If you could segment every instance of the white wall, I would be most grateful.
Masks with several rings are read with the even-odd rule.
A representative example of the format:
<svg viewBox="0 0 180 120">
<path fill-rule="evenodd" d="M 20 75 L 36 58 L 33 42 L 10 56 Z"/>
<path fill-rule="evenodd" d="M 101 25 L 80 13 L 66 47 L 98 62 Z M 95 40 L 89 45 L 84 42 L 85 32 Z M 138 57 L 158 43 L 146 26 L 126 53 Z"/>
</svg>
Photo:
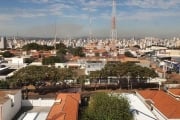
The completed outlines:
<svg viewBox="0 0 180 120">
<path fill-rule="evenodd" d="M 9 97 L 7 101 L 8 102 L 5 102 L 2 106 L 2 120 L 12 120 L 12 119 L 17 113 L 17 111 L 18 113 L 21 107 L 21 99 L 22 95 L 20 90 L 19 92 L 18 92 L 14 95 L 8 95 L 12 98 L 10 99 Z M 12 103 L 13 101 L 13 105 L 12 107 Z M 12 99 L 12 101 L 10 100 Z"/>
<path fill-rule="evenodd" d="M 165 84 L 166 87 L 171 88 L 180 88 L 180 84 Z"/>
<path fill-rule="evenodd" d="M 105 64 L 106 63 L 100 62 L 96 62 L 98 63 L 86 63 L 85 72 L 86 75 L 90 75 L 88 74 L 92 71 L 102 70 L 100 69 L 104 68 Z"/>
<path fill-rule="evenodd" d="M 42 62 L 33 62 L 30 64 L 29 65 L 42 66 Z"/>
<path fill-rule="evenodd" d="M 6 48 L 6 38 L 5 37 L 1 37 L 0 40 L 0 49 L 2 49 Z"/>
<path fill-rule="evenodd" d="M 51 107 L 54 103 L 55 100 L 54 99 L 50 99 L 46 100 L 39 99 L 35 100 L 37 99 L 31 99 L 27 100 L 22 100 L 22 106 L 32 106 L 36 107 L 40 106 L 47 107 Z"/>
<path fill-rule="evenodd" d="M 55 63 L 55 67 L 58 68 L 58 67 L 63 68 L 65 68 L 66 64 L 64 63 Z"/>
<path fill-rule="evenodd" d="M 24 64 L 24 59 L 26 58 L 18 58 L 14 57 L 13 59 L 12 57 L 12 63 L 15 64 Z"/>
</svg>

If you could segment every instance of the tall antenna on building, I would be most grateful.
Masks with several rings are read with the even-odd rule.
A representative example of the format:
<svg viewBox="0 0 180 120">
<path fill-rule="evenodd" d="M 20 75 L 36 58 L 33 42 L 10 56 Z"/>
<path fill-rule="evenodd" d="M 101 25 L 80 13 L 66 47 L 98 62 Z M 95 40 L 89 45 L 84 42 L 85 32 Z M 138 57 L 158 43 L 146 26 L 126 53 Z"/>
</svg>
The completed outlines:
<svg viewBox="0 0 180 120">
<path fill-rule="evenodd" d="M 92 23 L 92 19 L 90 15 L 89 22 L 89 38 L 91 41 L 92 37 L 92 27 L 91 29 Z"/>
<path fill-rule="evenodd" d="M 117 35 L 116 22 L 116 0 L 113 0 L 112 7 L 112 27 L 111 34 L 112 40 L 117 40 Z"/>
<path fill-rule="evenodd" d="M 18 39 L 19 35 L 19 33 L 17 31 L 16 39 Z"/>
<path fill-rule="evenodd" d="M 91 29 L 92 25 L 92 19 L 90 11 L 90 7 L 89 9 L 89 40 L 93 39 L 92 38 L 92 27 Z"/>
<path fill-rule="evenodd" d="M 56 47 L 57 39 L 56 41 L 57 37 L 57 32 L 56 28 L 57 30 L 56 25 L 56 20 L 55 23 L 55 34 L 54 38 L 55 44 L 55 55 L 56 53 Z"/>
</svg>

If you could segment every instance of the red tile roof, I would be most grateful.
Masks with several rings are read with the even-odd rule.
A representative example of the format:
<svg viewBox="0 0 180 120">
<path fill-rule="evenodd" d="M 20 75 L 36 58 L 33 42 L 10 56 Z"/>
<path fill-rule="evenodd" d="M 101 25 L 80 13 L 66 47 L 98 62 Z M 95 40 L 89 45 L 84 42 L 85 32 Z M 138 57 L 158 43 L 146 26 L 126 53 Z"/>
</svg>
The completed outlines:
<svg viewBox="0 0 180 120">
<path fill-rule="evenodd" d="M 139 94 L 146 99 L 150 99 L 154 102 L 154 106 L 166 116 L 167 118 L 172 119 L 180 119 L 180 101 L 177 100 L 163 91 L 153 90 L 142 90 L 137 92 L 139 93 Z"/>
<path fill-rule="evenodd" d="M 78 93 L 62 93 L 58 94 L 58 95 L 56 99 L 56 101 L 61 101 L 59 102 L 54 103 L 54 104 L 50 111 L 48 115 L 47 120 L 77 120 L 78 118 L 78 111 L 80 99 L 80 94 Z"/>
<path fill-rule="evenodd" d="M 180 96 L 180 89 L 168 89 L 169 91 L 175 95 Z"/>
</svg>

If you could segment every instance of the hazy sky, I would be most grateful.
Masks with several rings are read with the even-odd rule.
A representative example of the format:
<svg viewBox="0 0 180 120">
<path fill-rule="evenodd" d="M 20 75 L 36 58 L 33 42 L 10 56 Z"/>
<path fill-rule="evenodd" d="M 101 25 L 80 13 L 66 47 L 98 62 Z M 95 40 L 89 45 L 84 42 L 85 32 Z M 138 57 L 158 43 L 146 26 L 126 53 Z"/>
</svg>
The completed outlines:
<svg viewBox="0 0 180 120">
<path fill-rule="evenodd" d="M 94 36 L 99 36 L 103 37 L 110 36 L 111 26 L 112 0 L 0 0 L 0 35 L 16 35 L 17 33 L 21 36 L 30 36 L 53 37 L 55 33 L 55 25 L 56 23 L 57 35 L 58 37 L 81 36 L 87 36 L 89 31 L 89 15 L 92 19 L 92 31 Z M 179 37 L 180 35 L 180 0 L 116 0 L 117 4 L 117 22 L 118 36 L 122 37 L 141 36 L 147 36 L 170 37 L 174 36 Z"/>
</svg>

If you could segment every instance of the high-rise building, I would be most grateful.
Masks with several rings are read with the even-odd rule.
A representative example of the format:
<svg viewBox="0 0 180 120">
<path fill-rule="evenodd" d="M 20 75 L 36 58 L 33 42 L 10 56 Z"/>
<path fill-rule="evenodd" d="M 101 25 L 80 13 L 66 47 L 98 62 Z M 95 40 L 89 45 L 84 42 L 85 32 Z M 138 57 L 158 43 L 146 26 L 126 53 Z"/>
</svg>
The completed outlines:
<svg viewBox="0 0 180 120">
<path fill-rule="evenodd" d="M 7 47 L 7 42 L 6 37 L 1 37 L 0 42 L 0 49 L 6 49 Z"/>
</svg>

